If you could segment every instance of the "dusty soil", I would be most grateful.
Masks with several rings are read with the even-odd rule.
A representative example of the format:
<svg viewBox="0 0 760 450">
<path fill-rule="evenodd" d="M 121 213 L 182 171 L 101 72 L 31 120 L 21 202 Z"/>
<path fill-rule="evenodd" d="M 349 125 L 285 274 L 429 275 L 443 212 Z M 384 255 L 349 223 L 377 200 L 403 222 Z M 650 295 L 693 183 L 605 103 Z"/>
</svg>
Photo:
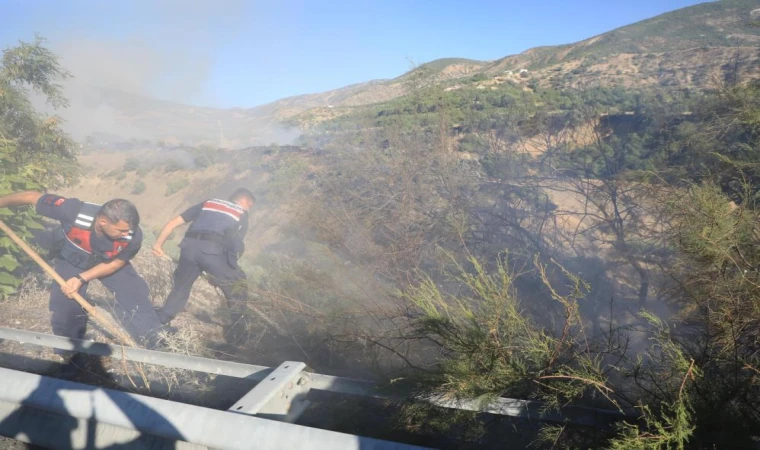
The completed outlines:
<svg viewBox="0 0 760 450">
<path fill-rule="evenodd" d="M 0 436 L 0 449 L 5 450 L 34 450 L 43 449 L 43 447 L 36 446 L 17 441 L 13 439 L 7 438 Z"/>
</svg>

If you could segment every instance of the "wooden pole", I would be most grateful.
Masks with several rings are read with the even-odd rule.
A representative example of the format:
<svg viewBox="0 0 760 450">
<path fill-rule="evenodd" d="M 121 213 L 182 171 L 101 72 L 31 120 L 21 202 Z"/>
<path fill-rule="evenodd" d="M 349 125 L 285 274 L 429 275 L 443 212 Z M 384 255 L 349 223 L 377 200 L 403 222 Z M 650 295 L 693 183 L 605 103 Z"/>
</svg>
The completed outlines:
<svg viewBox="0 0 760 450">
<path fill-rule="evenodd" d="M 100 325 L 111 333 L 124 344 L 131 347 L 138 347 L 132 339 L 127 333 L 113 324 L 98 312 L 97 309 L 86 300 L 76 291 L 73 296 L 73 300 L 77 301 L 84 310 Z M 66 281 L 43 259 L 25 242 L 17 235 L 0 219 L 0 229 L 4 232 L 26 253 L 49 275 L 62 287 L 66 284 Z"/>
</svg>

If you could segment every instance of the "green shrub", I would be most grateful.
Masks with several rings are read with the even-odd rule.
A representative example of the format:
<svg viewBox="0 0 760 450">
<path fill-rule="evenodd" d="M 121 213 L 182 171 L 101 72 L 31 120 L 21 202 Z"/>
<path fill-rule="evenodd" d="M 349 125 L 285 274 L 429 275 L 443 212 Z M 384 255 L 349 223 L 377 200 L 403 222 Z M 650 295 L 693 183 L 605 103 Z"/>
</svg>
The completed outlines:
<svg viewBox="0 0 760 450">
<path fill-rule="evenodd" d="M 165 196 L 169 196 L 181 190 L 189 185 L 189 181 L 185 178 L 181 178 L 174 180 L 170 181 L 167 185 L 167 190 L 166 188 Z"/>
<path fill-rule="evenodd" d="M 137 171 L 141 166 L 141 165 L 140 161 L 135 158 L 131 157 L 126 160 L 123 168 L 124 172 L 126 172 Z"/>
<path fill-rule="evenodd" d="M 146 185 L 143 181 L 139 180 L 137 181 L 136 181 L 132 189 L 131 194 L 133 194 L 138 195 L 143 193 L 146 189 Z"/>
<path fill-rule="evenodd" d="M 194 158 L 193 161 L 196 168 L 206 168 L 218 163 L 220 159 L 219 156 L 219 150 L 207 145 L 204 145 L 199 147 L 192 150 L 191 152 Z"/>
<path fill-rule="evenodd" d="M 164 171 L 165 173 L 169 173 L 181 170 L 184 168 L 182 164 L 178 161 L 174 159 L 168 159 L 164 164 Z"/>
</svg>

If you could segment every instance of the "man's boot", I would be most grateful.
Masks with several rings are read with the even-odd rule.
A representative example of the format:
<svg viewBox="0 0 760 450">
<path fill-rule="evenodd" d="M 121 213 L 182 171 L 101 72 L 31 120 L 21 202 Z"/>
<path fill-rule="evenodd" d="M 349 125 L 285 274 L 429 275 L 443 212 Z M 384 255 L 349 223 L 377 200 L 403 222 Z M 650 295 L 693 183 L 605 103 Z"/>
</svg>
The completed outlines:
<svg viewBox="0 0 760 450">
<path fill-rule="evenodd" d="M 164 312 L 162 307 L 155 309 L 156 314 L 162 324 L 167 326 L 170 325 L 170 324 L 174 317 L 170 317 Z"/>
</svg>

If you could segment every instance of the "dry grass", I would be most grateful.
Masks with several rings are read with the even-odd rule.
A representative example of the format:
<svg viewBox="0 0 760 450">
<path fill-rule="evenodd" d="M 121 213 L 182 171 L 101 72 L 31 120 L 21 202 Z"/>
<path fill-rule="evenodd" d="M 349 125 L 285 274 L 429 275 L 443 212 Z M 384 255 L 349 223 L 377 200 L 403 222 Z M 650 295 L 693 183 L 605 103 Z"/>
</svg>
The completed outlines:
<svg viewBox="0 0 760 450">
<path fill-rule="evenodd" d="M 188 392 L 194 395 L 202 395 L 210 391 L 209 384 L 217 376 L 213 374 L 200 373 L 182 369 L 176 369 L 157 366 L 149 366 L 146 374 L 149 379 L 159 380 L 168 395 L 175 393 L 183 394 Z M 161 339 L 159 350 L 165 352 L 192 356 L 211 357 L 211 353 L 205 345 L 202 332 L 195 328 L 183 328 L 173 335 L 165 332 L 160 333 Z"/>
</svg>

